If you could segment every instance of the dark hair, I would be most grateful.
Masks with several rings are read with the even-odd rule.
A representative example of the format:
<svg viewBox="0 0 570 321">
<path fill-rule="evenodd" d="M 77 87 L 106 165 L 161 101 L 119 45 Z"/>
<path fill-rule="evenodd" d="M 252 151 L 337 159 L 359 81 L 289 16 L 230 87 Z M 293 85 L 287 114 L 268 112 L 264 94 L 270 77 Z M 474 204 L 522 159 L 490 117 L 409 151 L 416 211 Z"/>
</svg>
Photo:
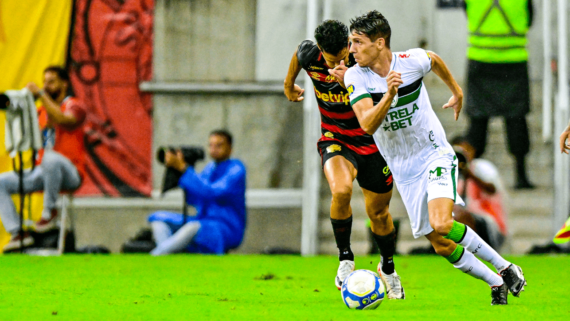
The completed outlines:
<svg viewBox="0 0 570 321">
<path fill-rule="evenodd" d="M 387 48 L 390 48 L 390 44 L 391 30 L 390 26 L 386 18 L 379 12 L 375 10 L 373 10 L 363 15 L 350 20 L 350 28 L 351 32 L 355 32 L 358 34 L 363 34 L 369 37 L 373 41 L 379 38 L 385 38 L 385 43 Z"/>
<path fill-rule="evenodd" d="M 59 66 L 51 65 L 53 66 L 49 66 L 44 70 L 44 74 L 48 72 L 53 72 L 57 74 L 58 78 L 69 83 L 70 82 L 70 78 L 68 72 L 63 68 Z"/>
<path fill-rule="evenodd" d="M 210 134 L 210 136 L 216 135 L 217 136 L 221 136 L 225 138 L 229 144 L 231 146 L 232 146 L 233 140 L 232 134 L 228 131 L 224 129 L 216 129 L 218 130 L 213 130 Z"/>
<path fill-rule="evenodd" d="M 464 136 L 459 135 L 454 137 L 450 140 L 450 144 L 453 145 L 457 145 L 461 144 L 465 142 L 469 143 L 469 142 L 465 136 Z"/>
<path fill-rule="evenodd" d="M 326 20 L 318 26 L 315 30 L 314 35 L 318 45 L 323 51 L 329 54 L 333 55 L 337 55 L 343 49 L 348 47 L 348 29 L 346 25 L 341 22 L 337 20 Z"/>
</svg>

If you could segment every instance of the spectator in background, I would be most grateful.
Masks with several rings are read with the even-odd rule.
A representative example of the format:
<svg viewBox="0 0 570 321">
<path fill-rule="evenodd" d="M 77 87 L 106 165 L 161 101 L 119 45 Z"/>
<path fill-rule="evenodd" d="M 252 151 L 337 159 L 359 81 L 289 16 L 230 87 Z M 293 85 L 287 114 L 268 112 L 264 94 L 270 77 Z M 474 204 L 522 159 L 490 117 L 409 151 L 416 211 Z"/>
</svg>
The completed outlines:
<svg viewBox="0 0 570 321">
<path fill-rule="evenodd" d="M 458 160 L 459 175 L 458 184 L 458 192 L 465 201 L 465 207 L 456 204 L 453 211 L 455 220 L 470 226 L 481 238 L 498 251 L 501 247 L 507 234 L 506 218 L 505 193 L 498 169 L 490 161 L 479 158 L 474 158 L 477 153 L 473 146 L 464 137 L 457 137 L 452 140 L 452 145 L 456 153 Z"/>
<path fill-rule="evenodd" d="M 30 83 L 26 86 L 32 93 L 36 99 L 40 99 L 43 105 L 39 111 L 39 119 L 44 138 L 44 145 L 43 156 L 40 152 L 39 165 L 32 170 L 25 172 L 23 184 L 25 194 L 44 190 L 44 207 L 41 218 L 34 226 L 36 232 L 43 233 L 56 228 L 56 219 L 58 215 L 56 207 L 56 201 L 61 190 L 76 190 L 81 185 L 85 162 L 85 147 L 83 141 L 83 130 L 82 125 L 86 117 L 86 109 L 82 102 L 75 98 L 67 95 L 70 88 L 70 79 L 66 70 L 57 66 L 50 66 L 44 70 L 44 88 L 40 89 L 35 83 Z M 8 172 L 0 175 L 0 215 L 6 231 L 12 235 L 11 240 L 4 248 L 4 252 L 19 249 L 21 245 L 19 233 L 19 218 L 10 195 L 19 192 L 19 178 L 15 172 Z M 23 238 L 24 247 L 33 245 L 33 239 L 28 233 L 24 233 Z"/>
<path fill-rule="evenodd" d="M 477 151 L 476 157 L 480 157 L 485 151 L 488 124 L 490 117 L 501 116 L 505 119 L 508 144 L 510 152 L 516 158 L 516 189 L 525 189 L 534 187 L 528 180 L 526 173 L 525 159 L 530 147 L 528 128 L 525 116 L 530 110 L 529 80 L 527 63 L 528 55 L 526 48 L 527 39 L 526 34 L 533 21 L 533 9 L 531 0 L 511 1 L 485 0 L 465 0 L 465 8 L 468 20 L 469 42 L 467 53 L 468 61 L 466 112 L 470 119 L 470 125 L 467 136 Z"/>
<path fill-rule="evenodd" d="M 209 139 L 209 154 L 213 161 L 207 164 L 203 171 L 198 173 L 189 165 L 185 161 L 181 151 L 166 153 L 164 162 L 166 166 L 183 173 L 177 184 L 185 191 L 187 204 L 195 206 L 197 213 L 197 217 L 190 217 L 185 224 L 183 214 L 160 211 L 149 216 L 153 237 L 157 245 L 151 252 L 153 256 L 181 252 L 223 254 L 241 244 L 245 230 L 246 220 L 245 195 L 246 183 L 246 169 L 242 162 L 236 159 L 230 159 L 232 148 L 232 137 L 230 133 L 224 130 L 216 130 L 211 133 Z"/>
</svg>

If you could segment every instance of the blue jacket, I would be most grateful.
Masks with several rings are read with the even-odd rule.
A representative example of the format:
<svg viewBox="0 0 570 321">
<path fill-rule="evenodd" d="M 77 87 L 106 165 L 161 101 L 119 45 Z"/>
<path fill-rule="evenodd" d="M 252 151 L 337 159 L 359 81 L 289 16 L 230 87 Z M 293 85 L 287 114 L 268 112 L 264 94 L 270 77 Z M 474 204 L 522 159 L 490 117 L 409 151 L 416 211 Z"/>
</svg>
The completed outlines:
<svg viewBox="0 0 570 321">
<path fill-rule="evenodd" d="M 229 159 L 220 163 L 212 162 L 208 163 L 201 173 L 196 173 L 193 167 L 189 167 L 179 180 L 179 185 L 186 193 L 186 202 L 197 209 L 197 219 L 201 222 L 204 232 L 208 231 L 208 226 L 216 227 L 223 238 L 223 246 L 225 250 L 238 247 L 243 239 L 246 223 L 246 206 L 245 201 L 246 179 L 246 169 L 243 163 L 236 159 Z M 194 241 L 201 243 L 211 242 L 211 238 L 205 233 L 199 233 Z"/>
</svg>

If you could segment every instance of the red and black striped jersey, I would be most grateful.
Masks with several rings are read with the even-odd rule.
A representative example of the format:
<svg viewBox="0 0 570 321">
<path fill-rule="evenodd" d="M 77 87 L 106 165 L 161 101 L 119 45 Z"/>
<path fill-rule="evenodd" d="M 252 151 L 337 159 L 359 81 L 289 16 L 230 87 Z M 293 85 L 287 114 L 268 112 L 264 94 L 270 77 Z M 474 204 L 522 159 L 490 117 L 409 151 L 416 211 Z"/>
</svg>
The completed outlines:
<svg viewBox="0 0 570 321">
<path fill-rule="evenodd" d="M 319 141 L 338 141 L 358 154 L 363 155 L 369 155 L 379 151 L 371 135 L 367 134 L 361 127 L 357 118 L 351 106 L 348 92 L 336 81 L 335 77 L 329 74 L 328 69 L 330 69 L 317 45 L 312 40 L 305 40 L 299 46 L 297 52 L 297 58 L 301 66 L 307 73 L 312 81 L 318 106 L 321 116 L 321 129 L 322 135 Z M 350 67 L 356 64 L 356 63 L 351 53 L 348 62 L 345 61 L 346 66 Z"/>
</svg>

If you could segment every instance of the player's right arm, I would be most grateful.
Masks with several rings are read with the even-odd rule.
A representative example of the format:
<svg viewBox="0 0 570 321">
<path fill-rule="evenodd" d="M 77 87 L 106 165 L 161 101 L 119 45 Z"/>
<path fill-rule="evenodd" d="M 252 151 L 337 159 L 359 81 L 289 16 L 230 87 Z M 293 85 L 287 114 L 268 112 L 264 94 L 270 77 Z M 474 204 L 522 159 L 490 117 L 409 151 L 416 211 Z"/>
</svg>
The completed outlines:
<svg viewBox="0 0 570 321">
<path fill-rule="evenodd" d="M 374 105 L 371 95 L 367 91 L 364 83 L 359 75 L 353 70 L 349 69 L 344 80 L 348 87 L 352 107 L 363 130 L 367 133 L 371 135 L 375 133 L 382 123 L 388 112 L 391 104 L 398 91 L 398 87 L 402 84 L 401 74 L 392 70 L 388 75 L 386 79 L 387 80 L 388 90 L 384 95 L 378 104 Z"/>
<path fill-rule="evenodd" d="M 302 68 L 297 57 L 297 51 L 295 51 L 290 63 L 288 71 L 284 83 L 284 92 L 289 101 L 295 102 L 299 102 L 304 99 L 303 95 L 304 91 L 301 87 L 295 84 L 295 80 Z"/>
</svg>

